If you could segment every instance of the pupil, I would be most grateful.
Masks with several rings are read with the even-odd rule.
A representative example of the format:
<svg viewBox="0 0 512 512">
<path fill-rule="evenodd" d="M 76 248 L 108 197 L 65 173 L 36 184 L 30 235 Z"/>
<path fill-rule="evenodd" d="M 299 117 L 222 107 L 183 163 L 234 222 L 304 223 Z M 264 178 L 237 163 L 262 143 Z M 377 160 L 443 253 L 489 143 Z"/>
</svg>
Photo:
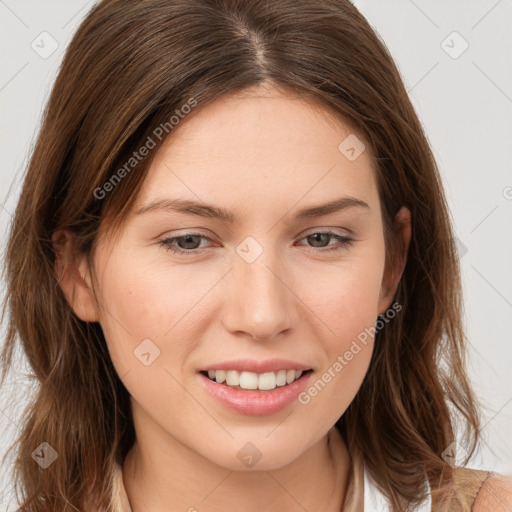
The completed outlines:
<svg viewBox="0 0 512 512">
<path fill-rule="evenodd" d="M 317 233 L 313 235 L 310 235 L 309 239 L 310 238 L 314 239 L 314 243 L 320 242 L 320 240 L 318 240 L 318 237 L 329 237 L 330 235 L 322 233 Z"/>
<path fill-rule="evenodd" d="M 193 246 L 195 244 L 189 240 L 196 238 L 194 235 L 188 235 L 184 237 L 181 239 L 184 240 L 185 245 L 189 244 L 187 243 L 192 243 Z M 182 247 L 180 248 L 193 249 L 197 247 L 195 247 Z M 180 246 L 182 245 L 181 243 Z"/>
</svg>

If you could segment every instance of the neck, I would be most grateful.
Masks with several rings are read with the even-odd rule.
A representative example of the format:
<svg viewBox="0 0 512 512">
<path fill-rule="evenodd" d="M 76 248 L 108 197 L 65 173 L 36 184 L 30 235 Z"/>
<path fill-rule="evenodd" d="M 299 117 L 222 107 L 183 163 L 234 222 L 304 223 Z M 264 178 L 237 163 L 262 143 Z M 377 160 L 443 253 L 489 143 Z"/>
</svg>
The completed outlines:
<svg viewBox="0 0 512 512">
<path fill-rule="evenodd" d="M 129 501 L 133 512 L 149 511 L 154 512 L 198 511 L 219 512 L 228 510 L 243 510 L 249 512 L 293 510 L 322 510 L 326 512 L 338 512 L 344 508 L 351 461 L 344 442 L 337 429 L 333 427 L 328 433 L 309 449 L 288 465 L 271 471 L 231 471 L 213 464 L 169 436 L 165 435 L 165 443 L 155 442 L 159 437 L 146 430 L 146 436 L 137 435 L 137 440 L 125 458 L 123 469 L 123 479 Z"/>
</svg>

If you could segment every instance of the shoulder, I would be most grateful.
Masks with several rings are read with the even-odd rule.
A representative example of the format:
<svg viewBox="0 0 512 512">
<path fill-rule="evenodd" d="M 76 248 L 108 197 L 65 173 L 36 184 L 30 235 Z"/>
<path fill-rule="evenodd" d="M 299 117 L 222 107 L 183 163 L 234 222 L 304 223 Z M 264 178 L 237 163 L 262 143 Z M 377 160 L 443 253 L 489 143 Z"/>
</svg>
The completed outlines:
<svg viewBox="0 0 512 512">
<path fill-rule="evenodd" d="M 473 508 L 473 512 L 510 512 L 512 509 L 512 476 L 493 474 L 485 479 L 476 497 Z"/>
</svg>

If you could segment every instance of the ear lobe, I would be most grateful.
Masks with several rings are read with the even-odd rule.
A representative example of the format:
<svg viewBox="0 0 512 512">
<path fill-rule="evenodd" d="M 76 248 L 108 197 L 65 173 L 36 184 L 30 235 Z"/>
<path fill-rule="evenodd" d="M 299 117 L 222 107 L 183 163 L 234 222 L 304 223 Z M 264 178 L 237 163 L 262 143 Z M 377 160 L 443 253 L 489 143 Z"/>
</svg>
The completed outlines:
<svg viewBox="0 0 512 512">
<path fill-rule="evenodd" d="M 55 265 L 54 267 L 57 280 L 68 302 L 77 316 L 82 320 L 88 322 L 95 322 L 99 321 L 98 309 L 97 304 L 92 291 L 92 283 L 89 272 L 87 259 L 85 255 L 75 255 L 73 248 L 73 236 L 69 231 L 63 230 L 55 232 L 52 237 L 53 245 L 55 252 Z"/>
<path fill-rule="evenodd" d="M 407 261 L 407 255 L 412 234 L 411 223 L 411 215 L 409 209 L 403 206 L 396 215 L 394 221 L 394 243 L 396 244 L 397 250 L 392 260 L 386 263 L 379 301 L 379 315 L 384 314 L 386 310 L 390 307 L 392 299 L 395 295 Z"/>
</svg>

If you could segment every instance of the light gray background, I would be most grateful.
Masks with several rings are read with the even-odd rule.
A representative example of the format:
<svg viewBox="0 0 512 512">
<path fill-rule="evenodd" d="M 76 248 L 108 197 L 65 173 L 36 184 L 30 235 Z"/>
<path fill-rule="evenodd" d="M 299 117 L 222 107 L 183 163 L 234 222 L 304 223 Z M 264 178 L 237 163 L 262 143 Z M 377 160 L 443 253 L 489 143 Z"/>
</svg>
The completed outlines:
<svg viewBox="0 0 512 512">
<path fill-rule="evenodd" d="M 381 36 L 397 62 L 417 112 L 425 127 L 442 173 L 459 241 L 465 295 L 467 332 L 471 341 L 469 373 L 478 396 L 485 406 L 482 433 L 486 443 L 468 465 L 512 474 L 512 286 L 512 184 L 511 163 L 512 43 L 511 38 L 512 0 L 452 0 L 448 1 L 406 0 L 360 0 L 354 2 Z M 0 223 L 3 253 L 10 221 L 19 194 L 21 179 L 38 127 L 40 117 L 65 49 L 77 27 L 94 2 L 80 0 L 0 0 L 0 140 L 1 148 L 0 175 L 1 192 Z M 0 455 L 4 454 L 17 432 L 23 406 L 31 388 L 24 359 L 20 357 L 16 370 L 0 393 Z M 7 471 L 11 468 L 8 463 L 0 469 L 0 511 L 13 510 L 11 483 Z M 43 59 L 31 46 L 38 45 L 40 53 L 51 50 L 51 39 L 41 32 L 48 32 L 59 45 L 55 52 Z"/>
</svg>

